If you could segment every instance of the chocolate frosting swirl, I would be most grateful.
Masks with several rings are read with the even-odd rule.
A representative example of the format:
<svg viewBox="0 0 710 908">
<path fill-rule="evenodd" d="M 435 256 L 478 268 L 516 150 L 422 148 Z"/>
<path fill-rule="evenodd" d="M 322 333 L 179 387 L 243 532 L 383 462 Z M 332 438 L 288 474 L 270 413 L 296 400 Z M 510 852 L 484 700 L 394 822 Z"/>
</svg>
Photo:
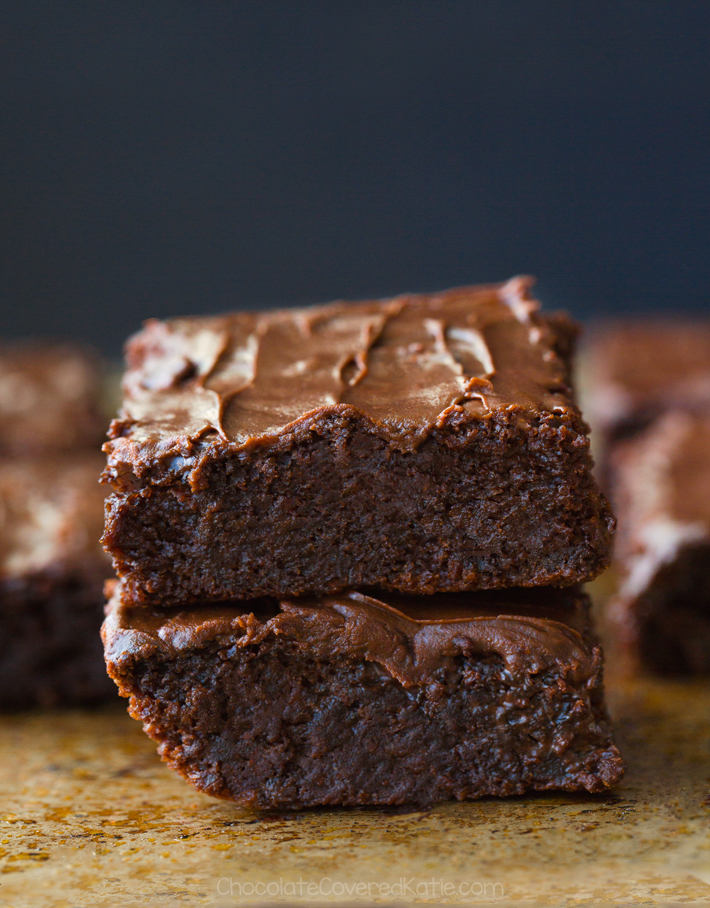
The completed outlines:
<svg viewBox="0 0 710 908">
<path fill-rule="evenodd" d="M 575 328 L 566 319 L 543 316 L 529 293 L 531 278 L 513 278 L 508 283 L 353 304 L 340 302 L 311 308 L 149 322 L 128 344 L 124 407 L 113 428 L 108 450 L 131 461 L 130 447 L 185 455 L 195 443 L 214 441 L 238 449 L 276 441 L 284 433 L 329 415 L 353 415 L 370 421 L 376 431 L 404 450 L 412 449 L 436 427 L 465 413 L 488 413 L 501 407 L 559 414 L 571 408 L 566 361 L 557 351 L 569 343 Z"/>
<path fill-rule="evenodd" d="M 110 602 L 103 634 L 109 662 L 118 663 L 147 646 L 170 656 L 182 651 L 200 648 L 215 640 L 229 641 L 245 647 L 260 643 L 273 635 L 287 639 L 317 659 L 328 661 L 341 657 L 376 663 L 406 687 L 423 685 L 434 680 L 438 671 L 458 657 L 475 654 L 499 656 L 511 672 L 523 664 L 533 673 L 553 664 L 565 664 L 579 678 L 591 673 L 594 658 L 586 641 L 588 598 L 578 590 L 508 590 L 499 592 L 411 597 L 388 593 L 369 594 L 353 592 L 319 598 L 266 603 L 233 603 L 175 612 L 124 607 L 118 586 Z"/>
</svg>

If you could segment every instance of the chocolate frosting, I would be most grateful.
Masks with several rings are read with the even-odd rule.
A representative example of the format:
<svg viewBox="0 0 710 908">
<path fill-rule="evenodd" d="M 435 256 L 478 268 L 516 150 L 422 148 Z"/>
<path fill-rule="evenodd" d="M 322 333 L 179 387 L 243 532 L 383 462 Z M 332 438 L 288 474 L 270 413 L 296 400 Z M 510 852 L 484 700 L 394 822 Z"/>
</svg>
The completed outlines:
<svg viewBox="0 0 710 908">
<path fill-rule="evenodd" d="M 586 346 L 589 370 L 588 389 L 586 404 L 592 424 L 607 430 L 636 418 L 646 421 L 666 409 L 678 407 L 706 409 L 710 403 L 710 320 L 665 320 L 660 318 L 628 321 L 621 320 L 602 323 L 590 333 Z"/>
<path fill-rule="evenodd" d="M 117 584 L 107 608 L 107 618 L 102 632 L 108 661 L 118 665 L 150 650 L 161 651 L 168 657 L 218 641 L 246 647 L 275 636 L 293 641 L 296 647 L 325 662 L 342 657 L 376 663 L 405 686 L 419 686 L 436 680 L 437 673 L 459 657 L 473 654 L 498 656 L 512 672 L 522 665 L 534 672 L 562 663 L 581 679 L 592 671 L 593 655 L 586 640 L 588 598 L 578 590 L 520 590 L 413 597 L 381 592 L 370 594 L 351 592 L 319 598 L 206 606 L 178 612 L 128 608 L 121 603 L 121 588 Z"/>
<path fill-rule="evenodd" d="M 64 571 L 80 564 L 105 564 L 108 574 L 109 562 L 98 542 L 102 530 L 104 493 L 98 482 L 103 461 L 100 452 L 83 454 L 57 455 L 20 460 L 5 458 L 0 464 L 0 581 L 11 581 L 42 573 Z"/>
<path fill-rule="evenodd" d="M 566 360 L 558 351 L 569 344 L 575 328 L 564 317 L 544 317 L 528 292 L 533 279 L 520 277 L 499 285 L 461 288 L 430 295 L 414 295 L 361 303 L 338 303 L 310 308 L 150 322 L 127 346 L 128 369 L 124 383 L 125 398 L 121 415 L 114 425 L 108 451 L 133 459 L 129 447 L 185 454 L 196 441 L 215 440 L 236 450 L 273 441 L 289 430 L 333 414 L 369 419 L 375 430 L 403 449 L 412 449 L 436 427 L 462 414 L 487 414 L 504 408 L 559 414 L 571 408 Z"/>
<path fill-rule="evenodd" d="M 624 582 L 622 588 L 622 596 L 639 596 L 652 584 L 659 570 L 674 560 L 684 546 L 710 545 L 710 415 L 679 411 L 666 413 L 645 432 L 633 440 L 619 447 L 614 459 L 622 528 L 617 547 L 617 555 L 623 564 Z"/>
<path fill-rule="evenodd" d="M 46 341 L 29 341 L 0 345 L 0 448 L 23 456 L 30 452 L 67 450 L 79 447 L 99 447 L 105 428 L 105 422 L 100 407 L 101 389 L 100 372 L 97 360 L 89 351 L 75 345 Z"/>
</svg>

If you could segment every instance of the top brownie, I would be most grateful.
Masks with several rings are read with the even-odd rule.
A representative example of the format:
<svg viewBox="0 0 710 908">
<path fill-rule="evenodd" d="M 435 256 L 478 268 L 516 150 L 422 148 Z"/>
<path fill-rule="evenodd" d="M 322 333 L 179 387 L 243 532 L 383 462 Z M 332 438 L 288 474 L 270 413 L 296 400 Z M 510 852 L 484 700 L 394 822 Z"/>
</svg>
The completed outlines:
<svg viewBox="0 0 710 908">
<path fill-rule="evenodd" d="M 373 585 L 418 594 L 511 586 L 566 585 L 592 578 L 607 565 L 613 519 L 592 478 L 587 429 L 569 391 L 570 359 L 576 328 L 564 315 L 545 316 L 528 294 L 530 279 L 518 278 L 502 284 L 361 303 L 339 303 L 305 309 L 152 322 L 128 343 L 123 409 L 111 429 L 105 478 L 111 485 L 104 542 L 124 583 L 124 594 L 138 604 L 326 593 Z"/>
<path fill-rule="evenodd" d="M 75 345 L 52 342 L 31 341 L 0 346 L 0 451 L 23 455 L 88 447 L 99 447 L 106 425 L 100 406 L 101 383 L 98 363 L 90 353 Z"/>
<path fill-rule="evenodd" d="M 660 318 L 609 322 L 600 325 L 591 333 L 587 345 L 587 391 L 585 398 L 592 425 L 600 430 L 602 442 L 607 443 L 635 434 L 659 415 L 669 410 L 707 410 L 710 406 L 710 319 L 665 320 Z"/>
</svg>

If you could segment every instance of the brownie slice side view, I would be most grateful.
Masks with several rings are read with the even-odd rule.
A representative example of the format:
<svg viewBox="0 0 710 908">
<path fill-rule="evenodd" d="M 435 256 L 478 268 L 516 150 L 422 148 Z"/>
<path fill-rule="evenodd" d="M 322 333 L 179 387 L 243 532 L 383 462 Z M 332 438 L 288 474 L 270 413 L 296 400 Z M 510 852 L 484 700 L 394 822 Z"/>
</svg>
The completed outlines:
<svg viewBox="0 0 710 908">
<path fill-rule="evenodd" d="M 603 700 L 601 652 L 588 625 L 588 599 L 577 591 L 517 591 L 442 596 L 436 605 L 439 620 L 431 620 L 431 603 L 424 599 L 353 593 L 319 599 L 206 606 L 181 611 L 128 607 L 117 585 L 108 607 L 103 633 L 107 666 L 122 695 L 130 698 L 129 710 L 158 744 L 162 758 L 202 792 L 256 808 L 298 808 L 325 805 L 428 804 L 443 800 L 516 795 L 531 790 L 603 791 L 622 777 L 624 765 L 613 742 Z"/>
<path fill-rule="evenodd" d="M 503 284 L 357 304 L 338 303 L 310 309 L 154 322 L 128 344 L 122 414 L 113 424 L 105 480 L 111 484 L 103 542 L 124 585 L 124 595 L 139 604 L 331 593 L 348 588 L 375 586 L 419 594 L 510 586 L 568 585 L 590 579 L 607 567 L 613 518 L 592 477 L 586 425 L 572 399 L 568 378 L 575 327 L 563 317 L 542 315 L 528 293 L 529 280 L 519 279 Z"/>
<path fill-rule="evenodd" d="M 5 457 L 0 464 L 0 709 L 95 703 L 114 696 L 103 662 L 99 632 L 103 616 L 103 586 L 112 566 L 98 544 L 103 514 L 103 491 L 98 481 L 103 462 L 99 451 L 92 453 L 53 454 L 20 460 Z"/>
</svg>

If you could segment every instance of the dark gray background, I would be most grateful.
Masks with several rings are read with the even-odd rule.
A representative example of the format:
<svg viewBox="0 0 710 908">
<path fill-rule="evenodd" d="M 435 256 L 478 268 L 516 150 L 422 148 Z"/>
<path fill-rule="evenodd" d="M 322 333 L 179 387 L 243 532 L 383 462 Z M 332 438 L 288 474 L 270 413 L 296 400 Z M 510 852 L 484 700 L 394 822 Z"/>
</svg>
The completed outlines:
<svg viewBox="0 0 710 908">
<path fill-rule="evenodd" d="M 710 2 L 629 0 L 328 0 L 231 2 L 3 0 L 0 4 L 1 127 L 0 132 L 0 336 L 39 333 L 86 339 L 113 353 L 144 317 L 386 294 L 503 278 L 520 271 L 539 275 L 539 295 L 548 306 L 565 306 L 580 316 L 658 309 L 709 311 L 710 141 Z"/>
</svg>

